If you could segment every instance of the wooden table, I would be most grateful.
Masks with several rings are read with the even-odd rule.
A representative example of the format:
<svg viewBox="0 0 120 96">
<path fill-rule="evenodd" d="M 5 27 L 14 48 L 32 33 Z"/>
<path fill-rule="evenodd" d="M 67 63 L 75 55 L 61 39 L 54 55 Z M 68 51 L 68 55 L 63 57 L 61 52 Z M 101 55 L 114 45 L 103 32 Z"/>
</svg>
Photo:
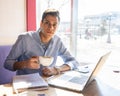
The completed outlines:
<svg viewBox="0 0 120 96">
<path fill-rule="evenodd" d="M 20 93 L 19 94 L 19 95 L 13 93 L 12 86 L 13 85 L 9 84 L 0 85 L 0 96 L 38 96 L 38 94 L 46 94 L 46 96 L 120 96 L 120 73 L 117 73 L 113 72 L 113 70 L 109 67 L 110 68 L 106 67 L 98 74 L 98 77 L 88 85 L 82 93 L 79 93 L 71 91 L 61 89 L 53 87 L 51 87 L 47 90 L 41 91 L 36 91 L 30 90 L 30 89 L 24 92 Z"/>
</svg>

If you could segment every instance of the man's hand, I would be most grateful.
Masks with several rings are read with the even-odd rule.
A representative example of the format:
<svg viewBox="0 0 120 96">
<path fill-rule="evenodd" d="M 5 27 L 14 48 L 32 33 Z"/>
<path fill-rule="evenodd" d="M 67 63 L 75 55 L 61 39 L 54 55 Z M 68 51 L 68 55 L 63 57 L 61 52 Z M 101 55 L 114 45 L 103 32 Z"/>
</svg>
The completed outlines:
<svg viewBox="0 0 120 96">
<path fill-rule="evenodd" d="M 33 56 L 35 57 L 31 57 L 30 59 L 18 62 L 15 62 L 14 66 L 14 70 L 18 70 L 26 68 L 31 69 L 39 69 L 40 67 L 39 61 L 39 57 L 37 56 Z"/>
<path fill-rule="evenodd" d="M 45 67 L 42 69 L 43 75 L 47 76 L 56 75 L 57 73 L 56 69 L 53 67 Z"/>
<path fill-rule="evenodd" d="M 40 58 L 36 56 L 33 57 L 25 61 L 25 63 L 24 68 L 33 69 L 39 69 L 40 68 L 39 61 L 38 59 Z"/>
<path fill-rule="evenodd" d="M 56 75 L 66 71 L 70 70 L 70 66 L 69 66 L 65 64 L 61 65 L 63 66 L 55 67 L 43 67 L 42 71 L 43 73 L 43 75 L 47 76 Z"/>
</svg>

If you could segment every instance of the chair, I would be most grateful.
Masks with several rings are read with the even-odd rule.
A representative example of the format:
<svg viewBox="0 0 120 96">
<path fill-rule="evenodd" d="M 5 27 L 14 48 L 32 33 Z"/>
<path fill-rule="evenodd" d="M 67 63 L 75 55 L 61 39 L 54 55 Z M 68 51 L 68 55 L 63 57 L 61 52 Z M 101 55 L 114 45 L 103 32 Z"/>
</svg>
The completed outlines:
<svg viewBox="0 0 120 96">
<path fill-rule="evenodd" d="M 11 49 L 12 46 L 10 45 L 1 45 L 0 48 L 0 84 L 3 84 L 12 82 L 12 78 L 15 74 L 16 76 L 16 72 L 13 72 L 8 70 L 4 68 L 4 62 Z"/>
</svg>

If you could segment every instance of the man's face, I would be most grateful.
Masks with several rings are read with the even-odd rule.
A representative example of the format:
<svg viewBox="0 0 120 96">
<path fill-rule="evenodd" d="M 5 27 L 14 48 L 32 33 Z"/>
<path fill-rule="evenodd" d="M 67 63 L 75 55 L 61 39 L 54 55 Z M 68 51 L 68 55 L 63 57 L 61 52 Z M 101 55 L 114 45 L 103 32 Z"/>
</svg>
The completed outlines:
<svg viewBox="0 0 120 96">
<path fill-rule="evenodd" d="M 41 25 L 42 34 L 46 37 L 52 38 L 52 37 L 55 33 L 58 27 L 59 21 L 57 17 L 56 16 L 48 15 L 47 15 L 45 19 L 44 19 L 42 23 L 41 21 L 41 23 L 40 27 Z"/>
</svg>

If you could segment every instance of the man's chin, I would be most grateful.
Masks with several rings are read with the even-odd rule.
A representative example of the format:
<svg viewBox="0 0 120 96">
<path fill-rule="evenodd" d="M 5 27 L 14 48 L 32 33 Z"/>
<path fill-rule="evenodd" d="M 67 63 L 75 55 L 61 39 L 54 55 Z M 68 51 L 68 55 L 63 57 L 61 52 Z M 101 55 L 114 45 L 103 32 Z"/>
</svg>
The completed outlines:
<svg viewBox="0 0 120 96">
<path fill-rule="evenodd" d="M 47 37 L 51 37 L 55 34 L 47 34 Z"/>
</svg>

